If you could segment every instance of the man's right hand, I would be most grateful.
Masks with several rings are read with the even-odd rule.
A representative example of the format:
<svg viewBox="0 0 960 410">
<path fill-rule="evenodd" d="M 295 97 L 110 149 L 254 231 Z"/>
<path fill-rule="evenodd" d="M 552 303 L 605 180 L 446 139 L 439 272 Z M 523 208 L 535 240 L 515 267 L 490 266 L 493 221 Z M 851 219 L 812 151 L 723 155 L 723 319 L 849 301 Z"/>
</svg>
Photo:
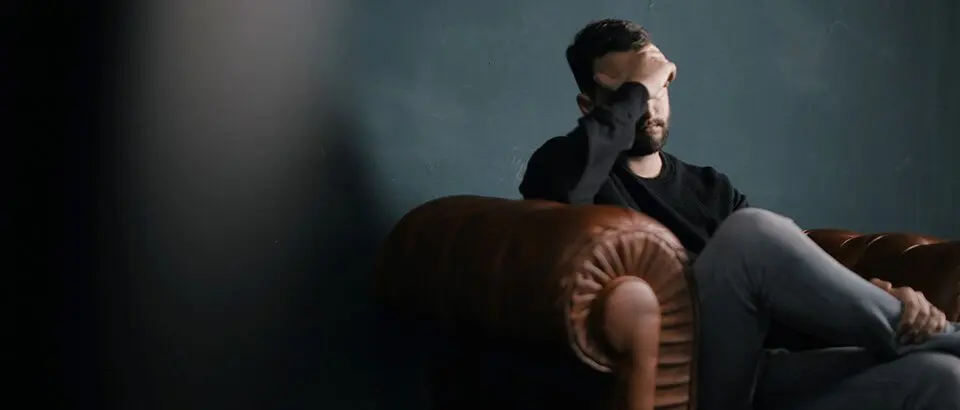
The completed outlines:
<svg viewBox="0 0 960 410">
<path fill-rule="evenodd" d="M 626 82 L 634 82 L 642 84 L 646 87 L 651 97 L 657 96 L 671 82 L 675 79 L 677 70 L 676 65 L 668 60 L 655 45 L 650 44 L 637 51 L 619 52 L 609 53 L 597 61 L 596 68 L 595 81 L 601 86 L 610 90 L 615 90 Z"/>
<path fill-rule="evenodd" d="M 922 293 L 908 287 L 902 287 L 896 288 L 889 282 L 878 279 L 871 279 L 870 282 L 900 300 L 904 305 L 904 310 L 898 326 L 898 332 L 901 343 L 910 344 L 922 343 L 931 336 L 942 332 L 947 328 L 948 322 L 945 314 L 930 303 Z"/>
</svg>

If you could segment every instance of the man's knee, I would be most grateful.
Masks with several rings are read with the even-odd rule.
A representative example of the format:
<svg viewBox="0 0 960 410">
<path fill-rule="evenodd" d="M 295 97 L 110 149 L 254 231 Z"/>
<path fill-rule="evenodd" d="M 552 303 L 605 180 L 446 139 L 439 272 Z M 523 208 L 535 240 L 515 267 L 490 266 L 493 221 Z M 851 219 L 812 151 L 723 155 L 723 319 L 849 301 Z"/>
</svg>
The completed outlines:
<svg viewBox="0 0 960 410">
<path fill-rule="evenodd" d="M 776 213 L 760 208 L 754 208 L 745 208 L 732 213 L 725 221 L 725 223 L 737 225 L 742 224 L 775 223 L 789 222 L 792 223 L 792 220 Z"/>
<path fill-rule="evenodd" d="M 796 229 L 796 226 L 791 219 L 785 217 L 770 211 L 759 208 L 746 208 L 735 212 L 725 219 L 715 234 L 715 236 L 728 237 L 724 240 L 740 240 L 760 235 L 771 234 L 776 235 L 784 229 Z"/>
</svg>

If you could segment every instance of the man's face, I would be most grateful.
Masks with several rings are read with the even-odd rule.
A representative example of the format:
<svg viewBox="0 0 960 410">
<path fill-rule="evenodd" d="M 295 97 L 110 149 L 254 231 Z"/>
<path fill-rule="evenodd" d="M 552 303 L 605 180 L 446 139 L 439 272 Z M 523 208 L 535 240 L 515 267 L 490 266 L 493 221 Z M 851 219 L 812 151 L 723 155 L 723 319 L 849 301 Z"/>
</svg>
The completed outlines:
<svg viewBox="0 0 960 410">
<path fill-rule="evenodd" d="M 668 87 L 664 87 L 658 95 L 652 96 L 648 102 L 648 115 L 639 121 L 638 120 L 634 143 L 632 147 L 627 153 L 631 156 L 642 156 L 652 154 L 660 151 L 666 143 L 669 133 L 670 108 Z"/>
<path fill-rule="evenodd" d="M 635 140 L 632 148 L 626 152 L 628 156 L 642 156 L 659 152 L 665 144 L 669 134 L 670 107 L 668 87 L 664 87 L 657 95 L 652 95 L 648 101 L 648 114 L 637 123 L 636 128 Z M 595 66 L 596 71 L 602 70 L 613 78 L 622 78 L 625 74 L 628 61 L 624 56 L 633 51 L 618 53 L 610 53 L 601 58 Z M 593 96 L 578 95 L 578 103 L 584 115 L 588 114 L 595 106 L 607 103 L 614 91 L 599 87 Z"/>
</svg>

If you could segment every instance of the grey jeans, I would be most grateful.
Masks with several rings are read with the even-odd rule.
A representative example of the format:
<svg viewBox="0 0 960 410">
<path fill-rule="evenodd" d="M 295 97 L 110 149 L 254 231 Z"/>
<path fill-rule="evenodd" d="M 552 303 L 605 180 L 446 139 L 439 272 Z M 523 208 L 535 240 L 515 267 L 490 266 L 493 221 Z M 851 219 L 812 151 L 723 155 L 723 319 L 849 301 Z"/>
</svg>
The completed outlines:
<svg viewBox="0 0 960 410">
<path fill-rule="evenodd" d="M 903 307 L 897 299 L 847 269 L 824 252 L 789 219 L 770 212 L 754 208 L 737 211 L 723 223 L 693 265 L 700 305 L 699 407 L 704 410 L 786 409 L 813 410 L 960 409 L 960 326 L 952 323 L 948 330 L 919 345 L 900 345 L 895 329 Z M 784 351 L 764 351 L 762 346 L 773 318 L 791 327 L 820 337 L 844 348 L 792 353 Z"/>
</svg>

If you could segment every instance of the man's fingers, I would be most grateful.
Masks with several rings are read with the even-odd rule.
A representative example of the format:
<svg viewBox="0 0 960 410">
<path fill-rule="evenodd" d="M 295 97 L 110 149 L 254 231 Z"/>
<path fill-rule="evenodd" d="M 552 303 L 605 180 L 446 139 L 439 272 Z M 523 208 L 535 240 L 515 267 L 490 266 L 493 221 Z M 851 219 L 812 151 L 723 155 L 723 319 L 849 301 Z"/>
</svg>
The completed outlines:
<svg viewBox="0 0 960 410">
<path fill-rule="evenodd" d="M 891 294 L 903 303 L 904 309 L 898 327 L 899 339 L 901 343 L 908 344 L 921 343 L 925 341 L 931 336 L 943 332 L 949 325 L 946 315 L 930 303 L 922 292 L 918 292 L 908 287 L 892 289 Z M 875 279 L 870 282 L 882 288 L 885 282 Z"/>
<path fill-rule="evenodd" d="M 655 46 L 651 44 L 642 48 L 635 53 L 632 57 L 634 60 L 634 64 L 641 65 L 645 64 L 645 62 L 653 60 L 656 61 L 667 62 L 669 61 L 665 56 L 660 49 Z"/>
<path fill-rule="evenodd" d="M 643 59 L 666 59 L 663 53 L 659 49 L 651 48 L 645 48 L 637 51 L 637 52 L 634 58 Z"/>
<path fill-rule="evenodd" d="M 900 288 L 896 291 L 898 299 L 904 303 L 904 308 L 899 325 L 899 332 L 903 337 L 912 329 L 920 312 L 920 308 L 914 291 L 909 288 Z"/>
<path fill-rule="evenodd" d="M 938 320 L 937 311 L 925 297 L 922 292 L 915 292 L 920 308 L 914 332 L 913 342 L 920 343 L 928 339 L 932 334 L 937 333 L 936 329 Z"/>
<path fill-rule="evenodd" d="M 945 313 L 938 309 L 936 310 L 937 322 L 936 329 L 935 333 L 942 333 L 946 330 L 949 323 L 945 314 Z"/>
<path fill-rule="evenodd" d="M 636 51 L 639 54 L 658 54 L 663 55 L 662 51 L 655 44 L 649 43 Z"/>
<path fill-rule="evenodd" d="M 891 292 L 893 289 L 892 283 L 875 278 L 870 280 L 871 283 L 887 292 Z"/>
</svg>

